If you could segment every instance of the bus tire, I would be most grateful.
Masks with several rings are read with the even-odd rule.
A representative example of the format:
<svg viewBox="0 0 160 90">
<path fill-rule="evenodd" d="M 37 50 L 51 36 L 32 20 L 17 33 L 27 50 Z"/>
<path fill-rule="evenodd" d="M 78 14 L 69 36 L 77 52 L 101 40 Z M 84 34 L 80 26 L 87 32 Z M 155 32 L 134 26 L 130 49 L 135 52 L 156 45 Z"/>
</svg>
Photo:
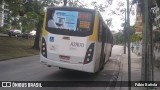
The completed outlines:
<svg viewBox="0 0 160 90">
<path fill-rule="evenodd" d="M 64 70 L 66 68 L 59 67 L 60 70 Z"/>
<path fill-rule="evenodd" d="M 102 60 L 102 67 L 101 65 L 99 70 L 100 71 L 104 69 L 105 59 L 106 55 L 104 53 Z"/>
<path fill-rule="evenodd" d="M 102 71 L 104 68 L 104 66 L 102 66 L 99 71 Z"/>
<path fill-rule="evenodd" d="M 111 57 L 112 51 L 111 49 L 110 53 L 110 57 Z"/>
</svg>

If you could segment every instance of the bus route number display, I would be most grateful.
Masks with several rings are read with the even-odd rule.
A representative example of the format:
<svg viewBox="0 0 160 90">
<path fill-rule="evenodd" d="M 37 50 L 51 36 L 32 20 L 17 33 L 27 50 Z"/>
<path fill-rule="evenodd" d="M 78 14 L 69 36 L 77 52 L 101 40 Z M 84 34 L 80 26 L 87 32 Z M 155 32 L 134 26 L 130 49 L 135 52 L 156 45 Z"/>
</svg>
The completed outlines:
<svg viewBox="0 0 160 90">
<path fill-rule="evenodd" d="M 79 27 L 82 28 L 89 28 L 90 24 L 90 22 L 84 21 L 80 21 L 80 23 Z"/>
<path fill-rule="evenodd" d="M 90 13 L 80 12 L 79 15 L 78 20 L 79 18 L 79 28 L 84 28 L 89 29 L 90 27 L 91 18 L 91 14 Z"/>
</svg>

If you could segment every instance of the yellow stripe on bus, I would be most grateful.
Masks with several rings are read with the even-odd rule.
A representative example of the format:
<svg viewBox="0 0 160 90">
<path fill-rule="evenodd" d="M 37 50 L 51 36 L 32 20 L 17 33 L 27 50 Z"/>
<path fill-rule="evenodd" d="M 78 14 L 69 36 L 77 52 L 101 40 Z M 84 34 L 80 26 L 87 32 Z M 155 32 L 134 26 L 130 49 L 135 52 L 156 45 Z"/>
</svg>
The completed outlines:
<svg viewBox="0 0 160 90">
<path fill-rule="evenodd" d="M 46 36 L 47 34 L 47 32 L 45 28 L 46 24 L 46 14 L 45 12 L 44 19 L 44 20 L 42 32 L 42 36 Z"/>
<path fill-rule="evenodd" d="M 93 33 L 89 38 L 90 41 L 98 41 L 98 24 L 99 20 L 98 22 L 98 16 L 96 14 L 94 24 Z"/>
</svg>

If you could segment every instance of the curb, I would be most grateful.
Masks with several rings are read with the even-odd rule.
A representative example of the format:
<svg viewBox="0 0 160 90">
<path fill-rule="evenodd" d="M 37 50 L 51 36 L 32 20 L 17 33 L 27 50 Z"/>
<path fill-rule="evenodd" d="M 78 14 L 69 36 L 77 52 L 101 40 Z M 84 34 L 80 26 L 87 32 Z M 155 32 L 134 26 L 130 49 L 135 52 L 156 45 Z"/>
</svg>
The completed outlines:
<svg viewBox="0 0 160 90">
<path fill-rule="evenodd" d="M 36 56 L 37 54 L 33 55 L 31 55 L 23 56 L 15 57 L 3 59 L 0 59 L 0 63 L 2 61 L 4 61 L 12 59 L 21 58 L 33 56 Z M 38 53 L 38 55 L 39 55 L 39 54 Z"/>
<path fill-rule="evenodd" d="M 110 82 L 111 85 L 112 81 L 117 81 L 115 80 L 120 81 L 121 81 L 121 77 L 122 77 L 120 70 L 121 72 L 121 63 L 120 59 L 121 59 L 123 54 L 121 53 L 119 57 L 118 56 L 117 61 L 119 61 L 119 66 L 118 64 L 119 69 L 118 67 L 118 74 L 119 75 L 115 76 L 114 75 L 116 73 L 117 73 L 117 72 L 116 72 L 115 71 L 113 75 L 114 77 L 112 77 L 112 79 L 110 79 L 111 84 Z M 107 87 L 105 90 L 120 90 L 120 87 Z M 117 84 L 115 85 L 117 86 Z"/>
</svg>

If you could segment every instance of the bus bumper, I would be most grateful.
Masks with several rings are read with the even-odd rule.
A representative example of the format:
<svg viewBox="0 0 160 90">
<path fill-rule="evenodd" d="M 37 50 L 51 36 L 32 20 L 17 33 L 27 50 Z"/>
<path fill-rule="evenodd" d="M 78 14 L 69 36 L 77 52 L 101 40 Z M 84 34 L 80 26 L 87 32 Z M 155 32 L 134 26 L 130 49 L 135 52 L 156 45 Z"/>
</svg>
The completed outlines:
<svg viewBox="0 0 160 90">
<path fill-rule="evenodd" d="M 93 73 L 95 72 L 94 69 L 94 67 L 90 67 L 93 62 L 89 63 L 88 65 L 78 64 L 64 63 L 66 62 L 55 61 L 48 59 L 42 56 L 41 55 L 40 62 L 40 63 L 46 65 L 59 67 L 68 69 L 81 71 Z"/>
</svg>

